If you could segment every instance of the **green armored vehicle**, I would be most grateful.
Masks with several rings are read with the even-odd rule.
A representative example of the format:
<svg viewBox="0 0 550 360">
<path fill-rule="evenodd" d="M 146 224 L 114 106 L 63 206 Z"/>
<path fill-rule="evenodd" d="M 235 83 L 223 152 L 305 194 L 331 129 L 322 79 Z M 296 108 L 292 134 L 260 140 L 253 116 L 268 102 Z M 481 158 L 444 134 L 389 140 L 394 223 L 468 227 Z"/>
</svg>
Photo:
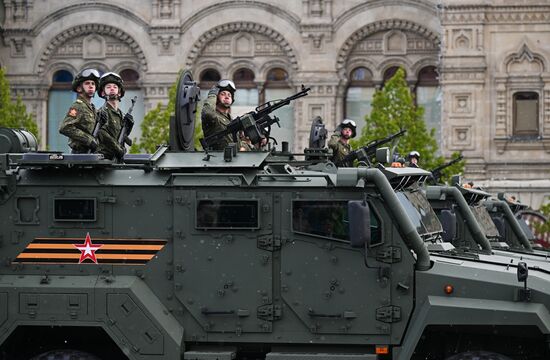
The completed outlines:
<svg viewBox="0 0 550 360">
<path fill-rule="evenodd" d="M 270 359 L 274 360 L 307 359 L 517 359 L 546 359 L 550 357 L 550 277 L 546 270 L 487 254 L 486 258 L 428 251 L 428 247 L 443 246 L 441 224 L 419 187 L 430 173 L 414 168 L 337 168 L 325 157 L 316 140 L 303 159 L 286 151 L 236 153 L 232 147 L 216 152 L 179 151 L 189 145 L 192 116 L 198 92 L 188 73 L 181 78 L 170 144 L 147 156 L 127 156 L 121 165 L 92 154 L 37 153 L 10 129 L 0 129 L 0 258 L 0 355 L 7 359 Z"/>
</svg>

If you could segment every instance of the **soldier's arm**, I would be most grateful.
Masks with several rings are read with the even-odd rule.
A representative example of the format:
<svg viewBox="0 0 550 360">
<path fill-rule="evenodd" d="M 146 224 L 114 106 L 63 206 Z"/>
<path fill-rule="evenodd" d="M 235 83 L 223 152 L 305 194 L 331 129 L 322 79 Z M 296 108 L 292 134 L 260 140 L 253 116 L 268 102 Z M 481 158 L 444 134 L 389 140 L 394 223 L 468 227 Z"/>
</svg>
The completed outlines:
<svg viewBox="0 0 550 360">
<path fill-rule="evenodd" d="M 77 109 L 71 108 L 60 126 L 59 131 L 62 134 L 88 147 L 93 141 L 93 136 L 80 129 L 78 126 L 79 121 L 84 121 L 82 113 L 79 113 Z"/>
<path fill-rule="evenodd" d="M 334 151 L 336 151 L 340 137 L 337 135 L 332 135 L 329 141 L 328 146 L 328 147 Z"/>
<path fill-rule="evenodd" d="M 217 120 L 216 110 L 217 94 L 211 91 L 208 96 L 203 105 L 201 115 L 201 119 L 203 126 L 212 126 Z"/>
</svg>

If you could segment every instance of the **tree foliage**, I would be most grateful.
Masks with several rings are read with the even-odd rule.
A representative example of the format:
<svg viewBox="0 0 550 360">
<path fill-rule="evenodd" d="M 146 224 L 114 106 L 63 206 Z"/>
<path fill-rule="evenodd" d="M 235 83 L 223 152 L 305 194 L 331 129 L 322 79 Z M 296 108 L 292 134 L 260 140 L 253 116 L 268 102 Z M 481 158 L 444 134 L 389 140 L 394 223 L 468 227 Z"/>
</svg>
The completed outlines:
<svg viewBox="0 0 550 360">
<path fill-rule="evenodd" d="M 176 99 L 177 86 L 178 80 L 169 88 L 169 99 L 168 103 L 165 107 L 160 103 L 146 114 L 141 125 L 142 135 L 139 142 L 135 140 L 130 150 L 131 153 L 140 153 L 138 152 L 152 153 L 157 149 L 159 145 L 168 144 L 169 140 L 169 129 L 170 117 L 174 115 Z M 196 112 L 194 139 L 195 149 L 201 149 L 199 140 L 202 136 L 202 129 L 200 119 L 200 103 Z"/>
<path fill-rule="evenodd" d="M 438 146 L 435 137 L 435 129 L 428 130 L 423 118 L 424 110 L 421 106 L 416 106 L 410 90 L 405 80 L 405 72 L 400 68 L 393 77 L 389 79 L 381 90 L 377 90 L 373 97 L 371 113 L 365 117 L 366 123 L 362 130 L 361 136 L 352 142 L 354 149 L 364 146 L 371 141 L 386 137 L 403 129 L 407 130 L 405 134 L 398 138 L 395 151 L 405 159 L 410 151 L 417 150 L 421 156 L 419 164 L 422 168 L 430 170 L 444 163 L 446 159 L 438 154 Z M 463 172 L 464 161 L 460 161 L 444 170 L 443 180 L 447 180 L 449 176 Z M 454 152 L 452 159 L 456 158 L 459 154 Z"/>
<path fill-rule="evenodd" d="M 23 128 L 31 132 L 38 137 L 38 128 L 32 114 L 27 113 L 27 109 L 19 96 L 14 102 L 11 98 L 10 86 L 5 74 L 5 70 L 0 67 L 0 127 L 17 128 Z"/>
</svg>

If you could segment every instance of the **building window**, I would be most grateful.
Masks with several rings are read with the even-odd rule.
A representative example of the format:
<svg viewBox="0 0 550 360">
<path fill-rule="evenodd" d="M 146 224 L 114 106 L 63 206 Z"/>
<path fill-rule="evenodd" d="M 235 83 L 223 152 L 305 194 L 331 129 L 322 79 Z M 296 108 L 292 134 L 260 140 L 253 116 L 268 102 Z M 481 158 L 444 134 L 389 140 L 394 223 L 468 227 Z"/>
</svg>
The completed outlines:
<svg viewBox="0 0 550 360">
<path fill-rule="evenodd" d="M 249 69 L 245 68 L 240 68 L 233 73 L 233 80 L 237 89 L 235 96 L 234 104 L 232 106 L 232 116 L 239 116 L 247 112 L 254 110 L 259 104 L 259 93 L 257 85 L 254 81 L 255 77 L 254 73 Z"/>
<path fill-rule="evenodd" d="M 76 94 L 72 90 L 72 85 L 73 77 L 72 73 L 66 70 L 58 70 L 53 74 L 51 87 L 49 91 L 48 98 L 47 138 L 48 150 L 57 151 L 69 152 L 68 142 L 68 138 L 59 133 L 59 127 L 76 98 Z"/>
<path fill-rule="evenodd" d="M 214 69 L 209 68 L 202 71 L 199 76 L 199 85 L 198 83 L 200 89 L 201 103 L 207 98 L 209 90 L 215 85 L 216 85 L 219 80 L 221 80 L 221 76 L 219 72 Z"/>
<path fill-rule="evenodd" d="M 389 68 L 384 72 L 383 77 L 383 84 L 384 84 L 396 74 L 400 67 L 398 66 L 394 66 Z M 405 79 L 407 75 L 405 71 Z"/>
<path fill-rule="evenodd" d="M 283 99 L 293 94 L 293 91 L 288 81 L 289 77 L 287 71 L 281 68 L 272 68 L 267 74 L 264 89 L 261 93 L 261 102 L 272 101 Z M 282 141 L 288 142 L 290 147 L 293 148 L 294 142 L 294 132 L 295 127 L 294 122 L 294 101 L 289 104 L 273 112 L 270 116 L 277 116 L 280 120 L 280 128 L 276 125 L 272 126 L 270 136 L 274 139 L 279 147 Z"/>
<path fill-rule="evenodd" d="M 135 70 L 131 69 L 125 69 L 120 72 L 120 75 L 124 82 L 125 88 L 133 87 L 137 87 L 138 85 L 137 83 L 139 79 L 139 75 Z"/>
<path fill-rule="evenodd" d="M 349 86 L 346 92 L 345 111 L 345 118 L 351 119 L 355 121 L 357 125 L 357 130 L 358 134 L 361 134 L 362 129 L 365 125 L 365 117 L 370 114 L 372 101 L 375 90 L 375 86 L 373 80 L 373 76 L 371 71 L 365 67 L 357 67 L 351 71 L 350 75 Z"/>
<path fill-rule="evenodd" d="M 199 86 L 201 89 L 208 90 L 213 86 L 220 80 L 221 80 L 221 77 L 218 71 L 214 69 L 207 69 L 202 71 L 199 77 Z"/>
<path fill-rule="evenodd" d="M 524 137 L 539 136 L 539 97 L 538 93 L 532 92 L 516 92 L 513 96 L 513 135 L 519 137 Z"/>
<path fill-rule="evenodd" d="M 429 66 L 422 68 L 418 74 L 418 80 L 415 87 L 415 99 L 418 106 L 422 106 L 424 109 L 424 119 L 428 130 L 435 129 L 435 137 L 439 144 L 441 144 L 441 90 L 439 86 L 439 79 L 436 67 L 434 66 Z"/>
</svg>

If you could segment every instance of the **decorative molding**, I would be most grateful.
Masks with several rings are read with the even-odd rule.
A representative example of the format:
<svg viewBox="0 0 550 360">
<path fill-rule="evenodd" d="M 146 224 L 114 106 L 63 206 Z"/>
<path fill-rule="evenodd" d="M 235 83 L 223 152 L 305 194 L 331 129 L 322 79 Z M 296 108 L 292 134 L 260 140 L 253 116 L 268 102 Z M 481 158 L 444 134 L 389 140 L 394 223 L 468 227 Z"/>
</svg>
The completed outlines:
<svg viewBox="0 0 550 360">
<path fill-rule="evenodd" d="M 186 68 L 191 68 L 195 61 L 200 55 L 206 46 L 212 41 L 226 34 L 239 32 L 260 34 L 265 36 L 275 43 L 279 45 L 282 50 L 286 55 L 293 69 L 298 70 L 297 58 L 294 51 L 286 39 L 281 34 L 269 27 L 257 23 L 245 22 L 240 22 L 236 23 L 229 23 L 218 26 L 202 34 L 193 45 L 186 59 L 185 64 Z"/>
<path fill-rule="evenodd" d="M 4 0 L 5 16 L 5 22 L 4 26 L 9 27 L 13 24 L 21 25 L 27 23 L 29 20 L 29 14 L 33 7 L 33 0 Z"/>
<path fill-rule="evenodd" d="M 339 73 L 344 69 L 349 55 L 352 51 L 358 42 L 370 35 L 385 30 L 406 30 L 414 32 L 423 36 L 438 45 L 440 44 L 440 39 L 439 35 L 433 32 L 422 25 L 407 20 L 393 19 L 375 22 L 367 25 L 352 34 L 345 42 L 340 49 L 338 54 L 336 67 Z"/>
<path fill-rule="evenodd" d="M 62 32 L 52 39 L 40 57 L 36 67 L 38 74 L 42 74 L 44 72 L 46 64 L 58 46 L 71 39 L 83 35 L 93 34 L 102 35 L 107 35 L 113 37 L 129 46 L 134 53 L 141 67 L 140 71 L 147 71 L 147 61 L 143 52 L 140 46 L 132 37 L 122 30 L 111 26 L 99 24 L 85 24 L 70 28 Z"/>
<path fill-rule="evenodd" d="M 272 15 L 276 14 L 276 16 L 285 20 L 296 29 L 298 29 L 301 22 L 301 18 L 294 14 L 282 8 L 265 2 L 252 2 L 249 0 L 233 0 L 228 2 L 219 2 L 201 9 L 185 20 L 185 21 L 181 26 L 180 32 L 183 33 L 187 32 L 197 22 L 213 14 L 222 13 L 226 10 L 231 9 L 239 9 L 246 8 L 248 11 L 255 8 L 263 10 L 267 13 Z"/>
<path fill-rule="evenodd" d="M 180 37 L 179 26 L 156 26 L 150 28 L 149 34 L 150 34 L 152 43 L 158 46 L 158 55 L 174 55 L 174 45 L 180 44 Z"/>
<path fill-rule="evenodd" d="M 443 25 L 458 24 L 458 25 L 471 24 L 477 24 L 481 23 L 486 24 L 548 24 L 550 21 L 550 6 L 545 5 L 535 6 L 493 6 L 485 5 L 471 6 L 447 6 L 443 8 L 441 19 Z"/>
</svg>

